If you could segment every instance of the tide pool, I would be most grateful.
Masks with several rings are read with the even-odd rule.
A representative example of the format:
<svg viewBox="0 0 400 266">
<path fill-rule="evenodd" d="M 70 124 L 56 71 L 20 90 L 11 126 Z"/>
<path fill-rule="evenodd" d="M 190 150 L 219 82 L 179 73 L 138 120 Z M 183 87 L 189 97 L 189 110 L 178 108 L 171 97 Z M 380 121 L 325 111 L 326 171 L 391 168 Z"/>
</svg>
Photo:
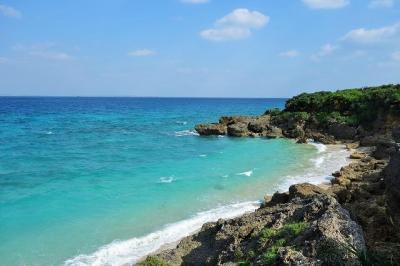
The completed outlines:
<svg viewBox="0 0 400 266">
<path fill-rule="evenodd" d="M 222 115 L 246 114 L 251 115 L 261 114 L 268 108 L 284 106 L 284 99 L 203 99 L 169 98 L 38 98 L 2 97 L 0 101 L 0 256 L 4 265 L 117 265 L 130 262 L 166 243 L 172 242 L 197 229 L 204 222 L 221 218 L 229 218 L 254 209 L 265 194 L 285 189 L 291 184 L 304 180 L 318 183 L 327 179 L 330 173 L 344 163 L 345 151 L 339 149 L 326 149 L 320 145 L 296 144 L 289 140 L 270 140 L 258 138 L 199 137 L 193 130 L 195 123 L 216 121 Z"/>
</svg>

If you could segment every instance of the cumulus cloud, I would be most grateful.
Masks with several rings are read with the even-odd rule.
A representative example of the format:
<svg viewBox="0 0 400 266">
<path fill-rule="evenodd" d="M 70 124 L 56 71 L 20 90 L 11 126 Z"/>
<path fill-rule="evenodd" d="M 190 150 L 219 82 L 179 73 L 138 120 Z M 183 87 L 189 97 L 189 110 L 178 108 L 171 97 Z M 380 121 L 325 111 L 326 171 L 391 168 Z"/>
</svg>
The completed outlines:
<svg viewBox="0 0 400 266">
<path fill-rule="evenodd" d="M 288 50 L 290 51 L 286 51 L 279 54 L 279 56 L 283 57 L 292 58 L 297 57 L 301 54 L 296 50 Z"/>
<path fill-rule="evenodd" d="M 208 40 L 215 41 L 238 40 L 247 38 L 251 36 L 253 29 L 259 29 L 267 25 L 270 19 L 269 17 L 257 11 L 251 11 L 244 8 L 236 9 L 227 15 L 219 19 L 214 23 L 214 27 L 209 29 L 204 30 L 200 33 L 201 37 Z"/>
<path fill-rule="evenodd" d="M 394 6 L 394 0 L 373 0 L 369 3 L 369 7 L 372 8 L 390 8 Z"/>
<path fill-rule="evenodd" d="M 396 35 L 400 32 L 400 23 L 398 23 L 385 27 L 368 29 L 362 28 L 352 30 L 345 35 L 342 39 L 342 40 L 354 42 L 359 43 L 373 43 L 377 42 L 384 41 Z"/>
<path fill-rule="evenodd" d="M 342 8 L 348 5 L 349 4 L 349 0 L 302 0 L 305 5 L 312 9 L 335 9 Z"/>
<path fill-rule="evenodd" d="M 0 14 L 2 14 L 4 16 L 12 18 L 16 18 L 18 19 L 22 17 L 22 16 L 21 12 L 10 6 L 2 5 L 0 5 Z"/>
<path fill-rule="evenodd" d="M 210 2 L 210 0 L 181 0 L 182 3 L 191 4 L 202 4 Z"/>
<path fill-rule="evenodd" d="M 149 49 L 138 49 L 140 50 L 136 50 L 128 53 L 129 56 L 138 57 L 143 57 L 155 55 L 157 53 L 153 50 Z"/>
</svg>

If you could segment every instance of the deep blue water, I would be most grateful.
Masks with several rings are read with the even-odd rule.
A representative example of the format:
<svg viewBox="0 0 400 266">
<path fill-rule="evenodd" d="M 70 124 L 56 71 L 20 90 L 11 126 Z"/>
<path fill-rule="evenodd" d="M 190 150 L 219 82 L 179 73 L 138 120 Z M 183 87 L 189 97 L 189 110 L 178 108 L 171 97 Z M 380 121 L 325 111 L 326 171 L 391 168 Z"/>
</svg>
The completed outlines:
<svg viewBox="0 0 400 266">
<path fill-rule="evenodd" d="M 200 221 L 218 218 L 230 211 L 240 212 L 251 206 L 233 204 L 258 200 L 267 192 L 274 192 L 282 182 L 283 177 L 312 166 L 312 161 L 318 150 L 312 145 L 297 145 L 287 140 L 243 139 L 211 137 L 198 137 L 193 130 L 196 123 L 217 121 L 221 115 L 260 115 L 268 108 L 284 106 L 284 99 L 200 99 L 178 98 L 64 98 L 42 97 L 0 97 L 0 256 L 2 265 L 61 265 L 67 260 L 70 265 L 117 265 L 156 246 L 155 238 L 145 238 L 152 232 L 169 227 L 170 236 L 163 231 L 163 237 L 173 240 L 173 230 L 181 232 L 193 229 L 196 225 L 179 221 Z M 135 241 L 119 245 L 115 242 L 103 248 L 117 239 Z"/>
</svg>

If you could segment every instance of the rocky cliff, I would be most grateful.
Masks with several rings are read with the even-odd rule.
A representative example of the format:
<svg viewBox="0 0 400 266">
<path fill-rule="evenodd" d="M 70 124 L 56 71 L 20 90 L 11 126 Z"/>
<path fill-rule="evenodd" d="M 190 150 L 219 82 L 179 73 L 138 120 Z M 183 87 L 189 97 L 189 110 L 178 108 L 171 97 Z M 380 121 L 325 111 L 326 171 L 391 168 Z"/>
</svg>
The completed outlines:
<svg viewBox="0 0 400 266">
<path fill-rule="evenodd" d="M 147 257 L 141 264 L 146 265 L 394 265 L 400 265 L 400 153 L 399 149 L 400 135 L 400 85 L 390 85 L 376 88 L 358 89 L 334 92 L 323 92 L 312 94 L 302 94 L 289 100 L 284 110 L 268 110 L 264 115 L 253 117 L 221 117 L 218 123 L 198 125 L 196 129 L 200 135 L 227 135 L 236 137 L 255 136 L 274 138 L 280 137 L 295 138 L 299 143 L 312 139 L 327 144 L 340 142 L 347 144 L 347 148 L 352 150 L 351 158 L 353 162 L 334 173 L 331 186 L 325 189 L 309 184 L 300 184 L 291 186 L 288 192 L 266 196 L 264 204 L 256 212 L 234 219 L 205 224 L 199 232 L 180 241 L 176 248 L 163 251 L 156 255 Z M 356 149 L 360 146 L 368 147 L 361 151 Z"/>
</svg>

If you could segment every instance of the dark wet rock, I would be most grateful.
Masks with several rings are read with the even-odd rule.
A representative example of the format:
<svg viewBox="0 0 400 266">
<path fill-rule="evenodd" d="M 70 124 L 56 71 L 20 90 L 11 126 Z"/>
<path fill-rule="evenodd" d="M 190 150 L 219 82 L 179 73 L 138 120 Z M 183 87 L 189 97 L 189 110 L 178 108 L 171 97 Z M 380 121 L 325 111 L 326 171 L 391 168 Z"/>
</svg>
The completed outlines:
<svg viewBox="0 0 400 266">
<path fill-rule="evenodd" d="M 400 127 L 396 127 L 398 128 L 393 129 L 392 134 L 392 136 L 395 142 L 400 143 Z"/>
<path fill-rule="evenodd" d="M 379 136 L 367 136 L 363 138 L 360 141 L 360 146 L 373 146 L 377 145 L 377 143 L 381 137 Z"/>
<path fill-rule="evenodd" d="M 260 121 L 253 121 L 248 124 L 248 130 L 252 132 L 258 133 L 262 133 L 263 131 L 267 130 L 268 126 L 267 124 Z"/>
<path fill-rule="evenodd" d="M 315 140 L 317 142 L 324 144 L 335 144 L 335 140 L 334 137 L 327 134 L 325 134 L 318 132 L 308 132 L 307 135 L 309 138 Z"/>
<path fill-rule="evenodd" d="M 195 130 L 201 135 L 207 136 L 214 135 L 226 135 L 227 133 L 227 128 L 225 125 L 219 124 L 200 124 L 195 127 Z"/>
<path fill-rule="evenodd" d="M 297 125 L 294 128 L 286 131 L 285 135 L 289 137 L 290 138 L 300 139 L 305 137 L 305 132 L 304 130 L 301 126 Z"/>
<path fill-rule="evenodd" d="M 380 159 L 389 158 L 391 154 L 395 153 L 397 149 L 397 145 L 393 140 L 387 139 L 379 139 L 376 144 L 376 150 L 374 151 L 372 155 L 377 159 Z"/>
<path fill-rule="evenodd" d="M 386 185 L 386 189 L 389 207 L 391 208 L 393 214 L 394 220 L 400 228 L 400 152 L 395 152 L 392 156 L 388 165 L 384 172 L 384 180 Z"/>
<path fill-rule="evenodd" d="M 334 123 L 334 124 L 329 125 L 328 132 L 330 134 L 336 138 L 339 139 L 353 140 L 357 134 L 357 129 L 353 127 L 349 126 L 345 124 L 338 123 Z"/>
</svg>

